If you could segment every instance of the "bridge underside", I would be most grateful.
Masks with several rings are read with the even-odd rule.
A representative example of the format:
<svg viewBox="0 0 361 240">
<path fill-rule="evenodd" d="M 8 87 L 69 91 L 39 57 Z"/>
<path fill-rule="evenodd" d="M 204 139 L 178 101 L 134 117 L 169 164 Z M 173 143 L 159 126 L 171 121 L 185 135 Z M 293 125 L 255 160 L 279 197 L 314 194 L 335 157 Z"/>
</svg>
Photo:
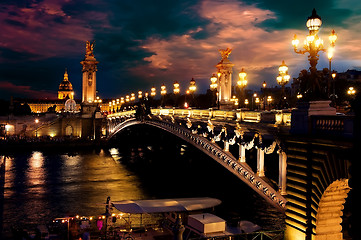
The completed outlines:
<svg viewBox="0 0 361 240">
<path fill-rule="evenodd" d="M 173 122 L 168 122 L 154 119 L 150 120 L 143 120 L 141 121 L 134 118 L 131 118 L 121 122 L 113 122 L 109 139 L 124 129 L 134 125 L 144 124 L 158 128 L 168 132 L 178 137 L 191 144 L 209 156 L 220 164 L 225 168 L 236 176 L 255 191 L 269 203 L 281 211 L 285 211 L 286 202 L 285 198 L 281 195 L 279 191 L 274 189 L 257 174 L 253 172 L 251 168 L 247 164 L 236 159 L 229 151 L 225 151 L 215 143 L 210 141 L 206 138 L 187 129 L 187 128 Z"/>
<path fill-rule="evenodd" d="M 214 113 L 203 116 L 201 112 L 195 117 L 190 114 L 178 116 L 174 113 L 162 115 L 162 109 L 159 113 L 141 121 L 134 119 L 134 114 L 124 113 L 118 113 L 108 118 L 110 137 L 123 129 L 136 124 L 147 124 L 167 131 L 190 143 L 208 155 L 239 178 L 270 203 L 286 213 L 286 239 L 313 239 L 319 235 L 327 236 L 326 230 L 321 225 L 330 221 L 339 224 L 341 212 L 336 214 L 338 218 L 334 220 L 325 220 L 329 213 L 322 215 L 323 202 L 324 196 L 333 195 L 326 190 L 336 182 L 347 181 L 352 152 L 350 151 L 353 147 L 349 139 L 329 139 L 288 134 L 287 127 L 253 122 L 245 124 L 243 120 L 235 119 L 233 114 L 229 117 L 225 112 L 222 116 L 215 117 Z M 276 147 L 279 155 L 279 190 L 275 190 L 263 181 L 264 171 L 264 154 L 272 153 Z M 245 150 L 257 149 L 257 173 L 253 172 L 245 161 Z M 342 204 L 338 201 L 325 202 L 327 206 L 331 204 L 331 208 L 342 208 L 349 188 L 342 189 Z M 228 151 L 231 144 L 237 144 L 239 148 L 238 160 Z M 267 134 L 274 137 L 275 142 L 266 147 L 262 141 Z M 245 132 L 257 132 L 258 136 L 255 135 L 251 141 L 246 141 Z M 216 129 L 213 123 L 223 126 L 221 131 Z M 340 236 L 340 227 L 337 227 L 335 235 Z M 223 148 L 214 142 L 223 142 Z M 231 130 L 226 127 L 232 125 Z M 206 124 L 207 131 L 203 129 Z M 330 198 L 340 197 L 336 195 Z"/>
</svg>

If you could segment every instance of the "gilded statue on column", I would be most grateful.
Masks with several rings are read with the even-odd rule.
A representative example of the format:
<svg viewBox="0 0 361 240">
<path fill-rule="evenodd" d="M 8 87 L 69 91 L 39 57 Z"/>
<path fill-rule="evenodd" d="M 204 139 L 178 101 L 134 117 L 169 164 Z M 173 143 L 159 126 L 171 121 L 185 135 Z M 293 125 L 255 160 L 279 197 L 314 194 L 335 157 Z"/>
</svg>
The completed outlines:
<svg viewBox="0 0 361 240">
<path fill-rule="evenodd" d="M 222 61 L 226 59 L 228 59 L 228 57 L 232 51 L 232 49 L 228 48 L 226 49 L 219 49 L 219 51 L 222 57 Z"/>
<path fill-rule="evenodd" d="M 86 56 L 94 56 L 93 52 L 95 44 L 95 40 L 91 43 L 88 41 L 86 41 Z"/>
</svg>

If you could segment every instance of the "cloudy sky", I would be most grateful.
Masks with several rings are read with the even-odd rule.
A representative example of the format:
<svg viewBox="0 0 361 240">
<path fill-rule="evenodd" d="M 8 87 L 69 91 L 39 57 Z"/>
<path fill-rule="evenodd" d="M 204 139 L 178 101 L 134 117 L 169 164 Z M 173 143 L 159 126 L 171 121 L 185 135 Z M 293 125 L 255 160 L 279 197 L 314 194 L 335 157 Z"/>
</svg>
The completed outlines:
<svg viewBox="0 0 361 240">
<path fill-rule="evenodd" d="M 335 70 L 341 72 L 350 69 L 361 69 L 361 0 L 305 0 L 301 3 L 287 0 L 189 0 L 185 1 L 167 0 L 1 0 L 0 7 L 1 36 L 0 41 L 0 98 L 7 99 L 11 96 L 18 97 L 38 98 L 42 97 L 55 98 L 58 87 L 63 78 L 64 70 L 68 68 L 69 78 L 74 87 L 77 99 L 81 98 L 81 66 L 79 62 L 84 59 L 86 40 L 96 40 L 94 53 L 98 62 L 97 83 L 98 95 L 102 98 L 114 98 L 140 90 L 147 91 L 152 86 L 160 87 L 163 82 L 170 89 L 174 81 L 178 81 L 184 91 L 192 77 L 196 80 L 200 92 L 205 92 L 209 85 L 209 78 L 216 70 L 215 65 L 222 59 L 217 49 L 233 48 L 229 58 L 235 64 L 233 78 L 235 84 L 240 69 L 244 68 L 248 74 L 249 87 L 257 90 L 265 80 L 269 86 L 275 86 L 278 67 L 284 59 L 288 66 L 291 77 L 297 77 L 300 70 L 308 67 L 307 57 L 294 53 L 291 43 L 294 34 L 298 35 L 301 43 L 308 32 L 305 24 L 314 7 L 324 22 L 319 33 L 328 47 L 328 35 L 334 28 L 338 36 L 335 55 L 332 65 Z M 327 55 L 321 52 L 318 68 L 328 67 Z"/>
</svg>

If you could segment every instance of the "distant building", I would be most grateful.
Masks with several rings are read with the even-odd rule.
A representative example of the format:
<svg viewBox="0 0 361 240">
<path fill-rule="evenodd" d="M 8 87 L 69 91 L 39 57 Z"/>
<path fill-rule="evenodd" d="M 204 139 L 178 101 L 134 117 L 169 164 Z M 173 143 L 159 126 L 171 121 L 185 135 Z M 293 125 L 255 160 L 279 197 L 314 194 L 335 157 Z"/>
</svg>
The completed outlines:
<svg viewBox="0 0 361 240">
<path fill-rule="evenodd" d="M 75 100 L 74 99 L 74 92 L 73 87 L 70 81 L 69 80 L 67 70 L 65 70 L 64 77 L 62 81 L 59 85 L 58 94 L 58 99 L 29 99 L 24 101 L 29 105 L 29 106 L 32 112 L 35 113 L 58 112 L 61 112 L 65 110 L 65 102 L 69 99 Z M 75 107 L 75 111 L 80 111 L 81 106 L 78 102 Z"/>
<path fill-rule="evenodd" d="M 346 72 L 342 73 L 338 73 L 338 79 L 346 80 L 352 82 L 361 82 L 361 71 L 355 70 L 347 70 Z"/>
<path fill-rule="evenodd" d="M 74 99 L 74 93 L 72 85 L 68 79 L 68 75 L 67 70 L 65 70 L 64 77 L 63 81 L 60 83 L 58 93 L 58 99 Z"/>
</svg>

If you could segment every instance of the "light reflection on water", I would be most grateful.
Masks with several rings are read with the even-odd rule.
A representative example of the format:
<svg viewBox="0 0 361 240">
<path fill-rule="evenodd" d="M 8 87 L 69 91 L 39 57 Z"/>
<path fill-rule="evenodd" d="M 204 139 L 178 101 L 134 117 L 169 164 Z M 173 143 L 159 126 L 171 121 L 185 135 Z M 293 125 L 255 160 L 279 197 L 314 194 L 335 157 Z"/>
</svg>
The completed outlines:
<svg viewBox="0 0 361 240">
<path fill-rule="evenodd" d="M 37 152 L 16 154 L 7 159 L 6 167 L 4 191 L 4 230 L 13 225 L 20 225 L 46 223 L 57 217 L 76 214 L 88 216 L 100 214 L 104 212 L 104 205 L 100 204 L 105 202 L 107 195 L 117 200 L 130 199 L 138 199 L 145 198 L 138 179 L 136 175 L 127 170 L 124 166 L 118 163 L 108 154 L 103 151 L 97 153 L 91 152 L 78 153 L 73 156 L 64 154 Z"/>
<path fill-rule="evenodd" d="M 272 227 L 283 224 L 283 221 L 275 210 L 270 208 L 243 183 L 202 153 L 188 146 L 171 139 L 153 141 L 153 146 L 148 145 L 151 140 L 143 139 L 147 144 L 140 144 L 137 137 L 134 144 L 119 144 L 117 148 L 97 151 L 91 150 L 70 154 L 55 152 L 45 152 L 17 153 L 7 160 L 5 180 L 4 229 L 16 224 L 20 225 L 46 223 L 55 218 L 78 214 L 82 216 L 95 216 L 104 213 L 104 202 L 109 195 L 113 201 L 155 198 L 197 197 L 215 197 L 221 199 L 223 203 L 217 208 L 219 213 L 234 219 L 250 220 L 260 225 L 267 224 Z M 127 162 L 132 164 L 123 165 Z"/>
</svg>

